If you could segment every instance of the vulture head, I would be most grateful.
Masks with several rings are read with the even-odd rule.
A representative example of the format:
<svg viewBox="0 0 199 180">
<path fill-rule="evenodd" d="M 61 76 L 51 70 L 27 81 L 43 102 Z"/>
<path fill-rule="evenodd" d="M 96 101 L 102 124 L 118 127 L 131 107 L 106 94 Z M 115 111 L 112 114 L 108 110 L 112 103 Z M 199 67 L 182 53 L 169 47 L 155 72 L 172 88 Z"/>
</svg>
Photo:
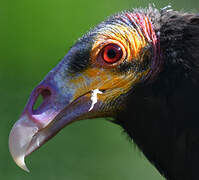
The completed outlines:
<svg viewBox="0 0 199 180">
<path fill-rule="evenodd" d="M 120 125 L 145 155 L 167 179 L 197 179 L 197 171 L 199 160 L 199 122 L 198 115 L 199 89 L 198 85 L 199 59 L 199 14 L 178 12 L 168 8 L 159 10 L 153 7 L 149 7 L 145 9 L 134 9 L 130 11 L 125 11 L 112 16 L 98 25 L 92 30 L 79 39 L 57 66 L 49 72 L 37 87 L 33 90 L 22 114 L 11 130 L 9 138 L 9 146 L 12 157 L 18 166 L 27 171 L 28 170 L 24 162 L 24 158 L 40 147 L 66 126 L 76 121 L 101 117 L 111 117 L 111 121 Z M 39 107 L 34 107 L 40 95 L 44 99 Z"/>
</svg>

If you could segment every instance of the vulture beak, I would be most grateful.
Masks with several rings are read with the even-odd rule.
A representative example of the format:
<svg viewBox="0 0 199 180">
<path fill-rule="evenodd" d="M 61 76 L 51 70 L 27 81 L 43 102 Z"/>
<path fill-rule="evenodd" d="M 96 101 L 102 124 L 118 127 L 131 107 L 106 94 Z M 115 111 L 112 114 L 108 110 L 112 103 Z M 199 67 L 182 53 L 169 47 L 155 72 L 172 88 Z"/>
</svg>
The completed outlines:
<svg viewBox="0 0 199 180">
<path fill-rule="evenodd" d="M 77 75 L 71 74 L 68 70 L 67 58 L 68 54 L 46 77 L 33 91 L 25 108 L 24 111 L 19 119 L 15 124 L 12 129 L 9 136 L 9 149 L 12 156 L 17 165 L 26 171 L 29 171 L 25 164 L 24 160 L 26 156 L 30 154 L 37 149 L 43 144 L 58 133 L 62 128 L 71 123 L 78 120 L 105 116 L 106 112 L 101 113 L 99 107 L 102 102 L 99 97 L 103 94 L 102 89 L 98 89 L 96 81 L 92 74 L 92 70 L 82 73 L 77 73 Z M 40 95 L 43 99 L 43 101 L 38 108 L 35 108 L 35 105 Z"/>
</svg>

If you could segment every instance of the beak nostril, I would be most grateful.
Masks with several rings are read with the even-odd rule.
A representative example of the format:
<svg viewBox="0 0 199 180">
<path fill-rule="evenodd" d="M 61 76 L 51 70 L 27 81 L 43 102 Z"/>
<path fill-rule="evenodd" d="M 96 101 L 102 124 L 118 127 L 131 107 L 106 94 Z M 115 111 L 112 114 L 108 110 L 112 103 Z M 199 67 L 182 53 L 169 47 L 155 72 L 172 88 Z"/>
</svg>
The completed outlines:
<svg viewBox="0 0 199 180">
<path fill-rule="evenodd" d="M 43 98 L 44 99 L 51 96 L 51 91 L 49 89 L 45 89 L 41 91 L 41 94 Z"/>
<path fill-rule="evenodd" d="M 51 91 L 48 89 L 42 89 L 42 91 L 41 89 L 38 97 L 37 97 L 34 103 L 33 107 L 33 111 L 35 111 L 39 110 L 42 105 L 47 101 L 48 101 L 48 100 L 51 95 Z"/>
</svg>

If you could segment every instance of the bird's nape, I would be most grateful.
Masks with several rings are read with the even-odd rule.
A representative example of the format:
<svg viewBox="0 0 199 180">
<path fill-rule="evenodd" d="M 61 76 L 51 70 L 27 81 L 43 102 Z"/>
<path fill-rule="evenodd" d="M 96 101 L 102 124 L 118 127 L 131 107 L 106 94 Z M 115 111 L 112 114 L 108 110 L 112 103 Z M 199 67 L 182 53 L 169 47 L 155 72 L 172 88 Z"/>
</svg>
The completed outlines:
<svg viewBox="0 0 199 180">
<path fill-rule="evenodd" d="M 198 138 L 197 104 L 199 100 L 198 89 L 198 65 L 199 53 L 198 49 L 199 41 L 199 16 L 195 14 L 179 12 L 169 9 L 158 10 L 151 7 L 144 9 L 136 9 L 119 13 L 107 19 L 77 41 L 64 58 L 45 78 L 33 91 L 23 113 L 12 129 L 9 138 L 10 151 L 16 163 L 24 170 L 28 170 L 24 162 L 24 158 L 40 147 L 67 125 L 73 122 L 85 119 L 91 119 L 99 117 L 112 117 L 115 123 L 119 124 L 135 142 L 147 157 L 167 179 L 197 179 L 197 165 L 199 145 Z M 35 104 L 39 96 L 43 96 L 43 103 L 36 109 Z"/>
</svg>

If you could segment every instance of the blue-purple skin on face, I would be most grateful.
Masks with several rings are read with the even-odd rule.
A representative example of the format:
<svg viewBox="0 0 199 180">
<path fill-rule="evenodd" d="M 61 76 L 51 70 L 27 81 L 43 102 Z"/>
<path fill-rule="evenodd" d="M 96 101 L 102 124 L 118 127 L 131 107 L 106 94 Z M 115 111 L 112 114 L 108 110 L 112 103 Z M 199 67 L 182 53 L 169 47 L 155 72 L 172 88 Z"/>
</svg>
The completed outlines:
<svg viewBox="0 0 199 180">
<path fill-rule="evenodd" d="M 77 89 L 76 85 L 69 82 L 75 75 L 71 76 L 71 68 L 68 67 L 73 54 L 79 51 L 75 45 L 68 53 L 60 63 L 52 70 L 48 74 L 40 84 L 34 89 L 24 110 L 19 120 L 15 124 L 12 129 L 10 133 L 9 140 L 9 145 L 10 151 L 16 163 L 23 169 L 27 171 L 28 170 L 24 162 L 24 158 L 33 151 L 34 151 L 39 147 L 46 141 L 57 133 L 61 129 L 66 125 L 81 116 L 88 112 L 91 103 L 89 99 L 87 101 L 85 97 L 80 97 L 75 101 L 73 97 Z M 33 108 L 39 96 L 42 96 L 43 100 L 42 104 L 36 109 Z M 89 83 L 88 78 L 85 82 Z M 93 112 L 94 110 L 97 106 L 94 107 Z M 77 74 L 78 76 L 81 74 Z"/>
<path fill-rule="evenodd" d="M 114 16 L 105 21 L 78 41 L 70 50 L 60 63 L 54 69 L 50 71 L 41 83 L 34 89 L 22 114 L 11 130 L 9 138 L 9 148 L 14 161 L 24 170 L 29 171 L 25 165 L 24 158 L 37 149 L 43 144 L 58 133 L 65 126 L 75 121 L 88 118 L 105 117 L 113 117 L 116 112 L 120 111 L 124 100 L 122 96 L 130 91 L 130 87 L 149 77 L 153 75 L 153 70 L 157 63 L 157 58 L 150 60 L 148 64 L 138 59 L 130 59 L 131 55 L 123 51 L 130 48 L 120 42 L 121 37 L 128 36 L 124 31 L 129 28 L 139 28 L 139 31 L 132 32 L 139 32 L 140 41 L 138 37 L 136 41 L 128 43 L 137 43 L 141 48 L 136 50 L 137 58 L 144 56 L 140 52 L 144 53 L 143 48 L 152 46 L 148 49 L 150 56 L 157 55 L 156 38 L 150 20 L 143 15 L 136 13 L 126 12 L 122 14 Z M 107 52 L 102 49 L 107 46 L 107 42 L 116 43 L 114 46 L 122 46 L 123 52 L 117 62 L 112 64 L 104 62 L 102 64 L 101 53 Z M 39 96 L 43 96 L 43 101 L 39 107 L 35 109 L 34 106 Z M 95 102 L 93 105 L 93 91 L 97 89 L 99 93 L 95 98 Z M 114 27 L 117 32 L 114 36 L 122 36 L 115 39 L 110 36 L 114 33 Z M 142 29 L 146 24 L 151 32 Z M 93 55 L 93 51 L 98 52 L 97 56 Z M 131 17 L 137 24 L 132 23 Z M 125 25 L 125 28 L 117 29 Z M 95 44 L 100 41 L 99 46 Z M 112 30 L 110 33 L 107 29 Z M 106 36 L 106 40 L 102 39 Z M 142 63 L 145 63 L 144 68 Z M 94 70 L 98 72 L 96 74 Z"/>
</svg>

